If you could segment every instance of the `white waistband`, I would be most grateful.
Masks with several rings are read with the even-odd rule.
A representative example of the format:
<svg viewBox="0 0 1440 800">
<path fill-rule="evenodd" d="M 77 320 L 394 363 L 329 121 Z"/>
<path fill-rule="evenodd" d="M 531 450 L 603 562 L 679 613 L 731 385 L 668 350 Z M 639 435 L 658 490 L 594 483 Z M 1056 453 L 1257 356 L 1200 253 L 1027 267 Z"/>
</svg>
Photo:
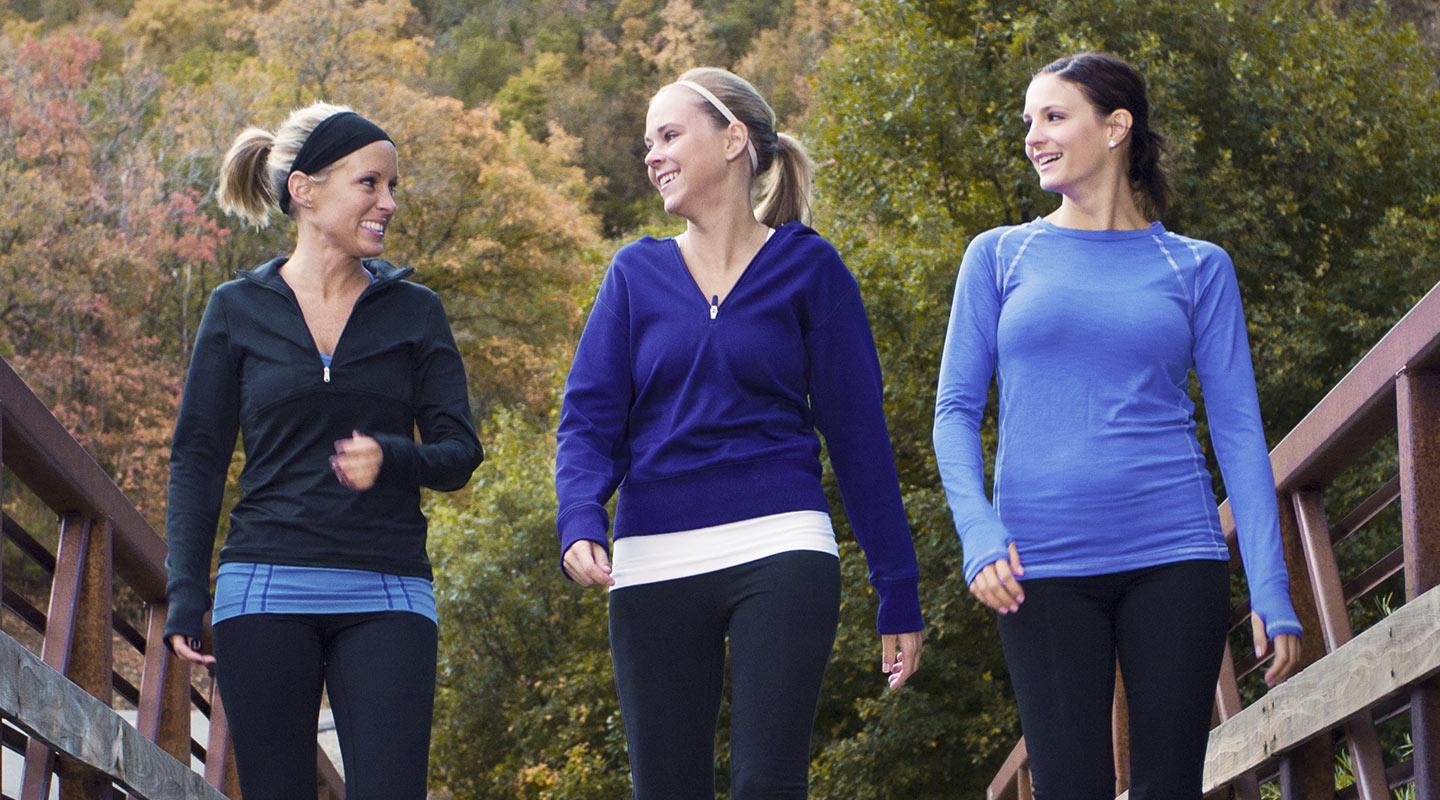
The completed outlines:
<svg viewBox="0 0 1440 800">
<path fill-rule="evenodd" d="M 804 550 L 824 552 L 838 557 L 838 550 L 829 514 L 814 510 L 804 510 L 763 516 L 715 526 L 669 533 L 618 538 L 613 545 L 611 577 L 616 581 L 610 590 L 708 573 L 789 551 Z"/>
</svg>

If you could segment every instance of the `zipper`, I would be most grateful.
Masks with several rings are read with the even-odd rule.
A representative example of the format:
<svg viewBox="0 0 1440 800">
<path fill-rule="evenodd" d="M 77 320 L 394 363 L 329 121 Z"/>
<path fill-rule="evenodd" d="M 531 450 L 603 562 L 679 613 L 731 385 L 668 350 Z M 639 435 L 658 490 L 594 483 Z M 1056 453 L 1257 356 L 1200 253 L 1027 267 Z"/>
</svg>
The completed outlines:
<svg viewBox="0 0 1440 800">
<path fill-rule="evenodd" d="M 716 320 L 718 313 L 718 295 L 712 295 L 711 304 L 709 310 L 709 316 L 711 320 Z"/>
<path fill-rule="evenodd" d="M 323 368 L 323 381 L 328 384 L 331 380 L 330 375 L 330 368 L 327 364 Z"/>
</svg>

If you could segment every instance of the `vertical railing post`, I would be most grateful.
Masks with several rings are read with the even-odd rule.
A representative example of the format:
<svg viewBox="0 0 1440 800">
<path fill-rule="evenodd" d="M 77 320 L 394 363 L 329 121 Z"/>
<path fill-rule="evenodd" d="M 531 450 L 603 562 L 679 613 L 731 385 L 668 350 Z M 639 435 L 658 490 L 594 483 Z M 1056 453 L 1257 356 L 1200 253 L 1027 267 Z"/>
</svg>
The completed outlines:
<svg viewBox="0 0 1440 800">
<path fill-rule="evenodd" d="M 1227 638 L 1225 645 L 1220 674 L 1216 689 L 1215 714 L 1219 722 L 1223 722 L 1241 711 L 1243 706 L 1239 693 L 1232 649 Z M 1231 786 L 1234 800 L 1260 800 L 1259 781 L 1253 773 L 1246 773 L 1235 780 Z"/>
<path fill-rule="evenodd" d="M 163 642 L 167 608 L 162 605 L 149 605 L 143 669 L 136 728 L 142 735 L 156 743 L 184 765 L 190 763 L 190 704 L 189 663 L 174 655 Z"/>
<path fill-rule="evenodd" d="M 1116 781 L 1115 792 L 1117 796 L 1129 790 L 1130 782 L 1130 747 L 1128 705 L 1124 690 L 1124 682 L 1117 662 L 1115 673 L 1114 697 L 1112 707 L 1112 749 Z"/>
<path fill-rule="evenodd" d="M 1310 635 L 1302 636 L 1300 670 L 1326 655 L 1322 637 L 1314 635 L 1321 627 L 1315 596 L 1315 590 L 1307 567 L 1299 522 L 1292 499 L 1286 492 L 1278 495 L 1278 506 L 1285 561 L 1290 581 L 1292 605 L 1302 626 Z M 1333 765 L 1329 734 L 1315 737 L 1281 756 L 1279 773 L 1282 800 L 1305 800 L 1332 796 L 1334 792 Z"/>
<path fill-rule="evenodd" d="M 1299 527 L 1308 573 L 1311 580 L 1321 635 L 1327 653 L 1333 652 L 1351 640 L 1353 635 L 1321 491 L 1317 489 L 1306 489 L 1293 494 L 1294 510 Z M 1344 725 L 1359 797 L 1363 800 L 1389 800 L 1389 790 L 1378 736 L 1371 713 L 1367 710 L 1354 714 Z"/>
<path fill-rule="evenodd" d="M 111 646 L 113 586 L 111 529 L 108 520 L 94 519 L 76 512 L 62 517 L 59 549 L 41 655 L 43 662 L 107 704 L 111 703 L 113 670 Z M 49 795 L 50 776 L 56 768 L 55 754 L 44 745 L 32 739 L 27 749 L 21 800 L 45 800 Z M 92 771 L 63 760 L 59 763 L 61 800 L 109 800 L 111 793 L 109 781 L 96 777 Z"/>
<path fill-rule="evenodd" d="M 1396 376 L 1397 422 L 1399 445 L 1400 496 L 1406 595 L 1409 601 L 1440 584 L 1440 374 L 1416 374 L 1402 369 Z M 1411 693 L 1412 740 L 1414 747 L 1414 783 L 1416 800 L 1440 800 L 1440 679 L 1432 679 L 1417 686 Z"/>
<path fill-rule="evenodd" d="M 241 797 L 225 711 L 217 682 L 212 682 L 210 719 L 206 753 L 205 780 L 228 797 L 235 798 Z"/>
</svg>

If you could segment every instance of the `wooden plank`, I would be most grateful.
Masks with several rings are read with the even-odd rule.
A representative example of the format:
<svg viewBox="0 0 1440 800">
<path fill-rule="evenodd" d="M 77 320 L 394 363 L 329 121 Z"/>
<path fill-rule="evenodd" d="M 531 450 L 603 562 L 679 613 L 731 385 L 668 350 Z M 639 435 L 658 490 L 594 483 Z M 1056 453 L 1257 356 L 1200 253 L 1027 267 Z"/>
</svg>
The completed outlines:
<svg viewBox="0 0 1440 800">
<path fill-rule="evenodd" d="M 1307 667 L 1210 733 L 1203 791 L 1216 791 L 1237 777 L 1292 749 L 1390 695 L 1417 684 L 1440 671 L 1440 622 L 1440 587 L 1413 600 L 1362 633 L 1344 647 Z"/>
<path fill-rule="evenodd" d="M 65 678 L 8 635 L 0 635 L 0 713 L 36 740 L 123 785 L 132 794 L 153 800 L 185 797 L 194 800 L 223 800 L 223 796 L 204 781 L 203 777 L 183 765 L 120 718 L 113 710 Z"/>
</svg>

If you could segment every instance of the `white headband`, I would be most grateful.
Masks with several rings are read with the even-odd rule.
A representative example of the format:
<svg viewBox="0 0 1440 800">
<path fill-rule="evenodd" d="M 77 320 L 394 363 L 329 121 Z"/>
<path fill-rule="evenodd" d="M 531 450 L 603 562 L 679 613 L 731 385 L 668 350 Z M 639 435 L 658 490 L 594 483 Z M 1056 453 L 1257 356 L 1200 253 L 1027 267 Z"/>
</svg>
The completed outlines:
<svg viewBox="0 0 1440 800">
<path fill-rule="evenodd" d="M 712 92 L 696 82 L 687 80 L 676 81 L 673 85 L 682 86 L 696 92 L 724 116 L 728 122 L 743 124 L 724 103 L 719 100 Z M 758 156 L 751 137 L 747 136 L 747 149 L 752 167 L 752 174 L 758 170 Z"/>
</svg>

